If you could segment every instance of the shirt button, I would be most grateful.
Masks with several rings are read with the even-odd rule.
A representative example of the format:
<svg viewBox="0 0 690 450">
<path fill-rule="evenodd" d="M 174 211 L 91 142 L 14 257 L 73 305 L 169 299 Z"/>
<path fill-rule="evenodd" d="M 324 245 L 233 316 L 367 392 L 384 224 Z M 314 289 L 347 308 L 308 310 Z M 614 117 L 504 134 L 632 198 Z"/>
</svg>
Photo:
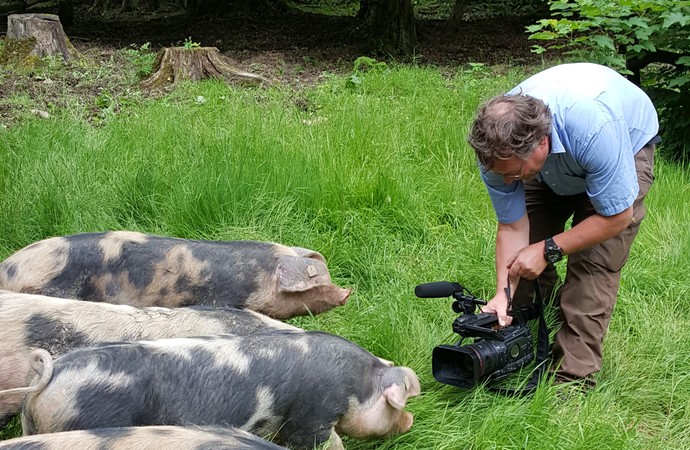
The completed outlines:
<svg viewBox="0 0 690 450">
<path fill-rule="evenodd" d="M 544 173 L 548 175 L 550 173 L 548 171 L 544 171 L 546 172 Z"/>
</svg>

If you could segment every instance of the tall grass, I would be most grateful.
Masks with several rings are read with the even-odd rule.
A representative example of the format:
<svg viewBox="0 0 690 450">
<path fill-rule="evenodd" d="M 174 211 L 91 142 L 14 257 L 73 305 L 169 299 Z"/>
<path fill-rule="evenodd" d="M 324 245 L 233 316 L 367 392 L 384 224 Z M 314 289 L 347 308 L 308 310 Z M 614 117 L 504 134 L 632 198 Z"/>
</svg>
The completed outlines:
<svg viewBox="0 0 690 450">
<path fill-rule="evenodd" d="M 348 449 L 669 449 L 690 448 L 690 305 L 690 208 L 690 173 L 684 168 L 657 161 L 656 182 L 648 198 L 649 211 L 624 273 L 619 299 L 605 345 L 605 360 L 598 387 L 587 396 L 559 397 L 559 391 L 545 382 L 531 398 L 510 398 L 479 389 L 464 391 L 436 383 L 430 373 L 430 354 L 435 344 L 455 342 L 450 328 L 454 318 L 449 299 L 415 299 L 414 285 L 440 279 L 460 282 L 480 297 L 492 295 L 494 216 L 464 136 L 479 100 L 509 88 L 526 74 L 519 70 L 476 71 L 447 78 L 435 69 L 403 67 L 362 73 L 360 85 L 335 76 L 319 86 L 298 93 L 289 89 L 241 90 L 211 81 L 182 87 L 165 99 L 132 108 L 98 129 L 67 116 L 46 121 L 34 120 L 0 134 L 0 258 L 43 237 L 98 230 L 125 229 L 191 238 L 267 240 L 317 249 L 326 256 L 335 282 L 355 289 L 347 306 L 317 316 L 293 319 L 293 324 L 343 335 L 382 357 L 414 368 L 421 378 L 423 394 L 409 403 L 416 422 L 410 433 L 372 442 L 345 439 Z"/>
</svg>

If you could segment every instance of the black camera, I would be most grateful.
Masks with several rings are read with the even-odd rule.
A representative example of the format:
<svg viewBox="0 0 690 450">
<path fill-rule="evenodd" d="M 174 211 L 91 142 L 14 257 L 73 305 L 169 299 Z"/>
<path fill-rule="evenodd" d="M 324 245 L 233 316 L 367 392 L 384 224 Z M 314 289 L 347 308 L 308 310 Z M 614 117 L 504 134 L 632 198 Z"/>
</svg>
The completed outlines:
<svg viewBox="0 0 690 450">
<path fill-rule="evenodd" d="M 498 320 L 496 315 L 487 313 L 475 313 L 477 306 L 487 302 L 472 295 L 460 284 L 443 281 L 418 285 L 415 289 L 415 296 L 422 298 L 454 297 L 454 301 L 452 307 L 455 313 L 463 313 L 453 321 L 452 330 L 463 338 L 454 345 L 440 345 L 434 348 L 432 356 L 432 369 L 435 379 L 442 383 L 462 388 L 470 388 L 482 381 L 494 382 L 502 380 L 531 362 L 534 358 L 532 333 L 527 322 L 535 317 L 535 311 L 530 305 L 510 309 L 509 315 L 514 318 L 510 326 L 498 330 Z M 461 345 L 466 338 L 474 339 L 472 343 Z"/>
</svg>

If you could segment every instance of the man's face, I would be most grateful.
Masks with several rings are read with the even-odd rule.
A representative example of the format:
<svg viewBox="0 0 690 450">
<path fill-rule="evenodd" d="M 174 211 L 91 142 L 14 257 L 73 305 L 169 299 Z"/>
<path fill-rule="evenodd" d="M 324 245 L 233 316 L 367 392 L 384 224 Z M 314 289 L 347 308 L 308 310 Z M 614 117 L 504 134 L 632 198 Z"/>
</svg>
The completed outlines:
<svg viewBox="0 0 690 450">
<path fill-rule="evenodd" d="M 537 147 L 526 159 L 522 159 L 514 155 L 506 159 L 497 159 L 494 163 L 491 171 L 503 177 L 505 183 L 510 184 L 517 180 L 527 180 L 536 176 L 543 166 L 549 153 L 549 138 L 545 135 L 540 141 Z"/>
</svg>

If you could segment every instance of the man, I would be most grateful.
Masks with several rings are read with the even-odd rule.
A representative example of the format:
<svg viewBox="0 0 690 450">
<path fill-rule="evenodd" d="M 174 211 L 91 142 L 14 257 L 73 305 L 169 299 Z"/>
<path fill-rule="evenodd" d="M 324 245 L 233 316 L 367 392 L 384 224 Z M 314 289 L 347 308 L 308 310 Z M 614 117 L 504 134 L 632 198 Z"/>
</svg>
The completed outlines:
<svg viewBox="0 0 690 450">
<path fill-rule="evenodd" d="M 496 253 L 497 293 L 483 309 L 497 315 L 501 326 L 510 325 L 505 288 L 509 282 L 517 304 L 532 301 L 531 282 L 523 281 L 516 292 L 519 278 L 530 280 L 538 278 L 543 290 L 550 291 L 559 279 L 554 264 L 567 255 L 566 277 L 560 293 L 561 326 L 556 335 L 552 356 L 556 362 L 555 382 L 581 381 L 585 386 L 595 386 L 593 375 L 602 367 L 602 344 L 617 297 L 621 271 L 645 213 L 644 199 L 653 181 L 653 157 L 655 144 L 659 142 L 657 113 L 651 101 L 643 91 L 612 69 L 591 63 L 576 63 L 556 66 L 534 75 L 506 94 L 492 98 L 479 108 L 468 139 L 478 158 L 482 176 L 497 216 Z M 573 225 L 565 232 L 565 224 L 571 216 Z"/>
</svg>

